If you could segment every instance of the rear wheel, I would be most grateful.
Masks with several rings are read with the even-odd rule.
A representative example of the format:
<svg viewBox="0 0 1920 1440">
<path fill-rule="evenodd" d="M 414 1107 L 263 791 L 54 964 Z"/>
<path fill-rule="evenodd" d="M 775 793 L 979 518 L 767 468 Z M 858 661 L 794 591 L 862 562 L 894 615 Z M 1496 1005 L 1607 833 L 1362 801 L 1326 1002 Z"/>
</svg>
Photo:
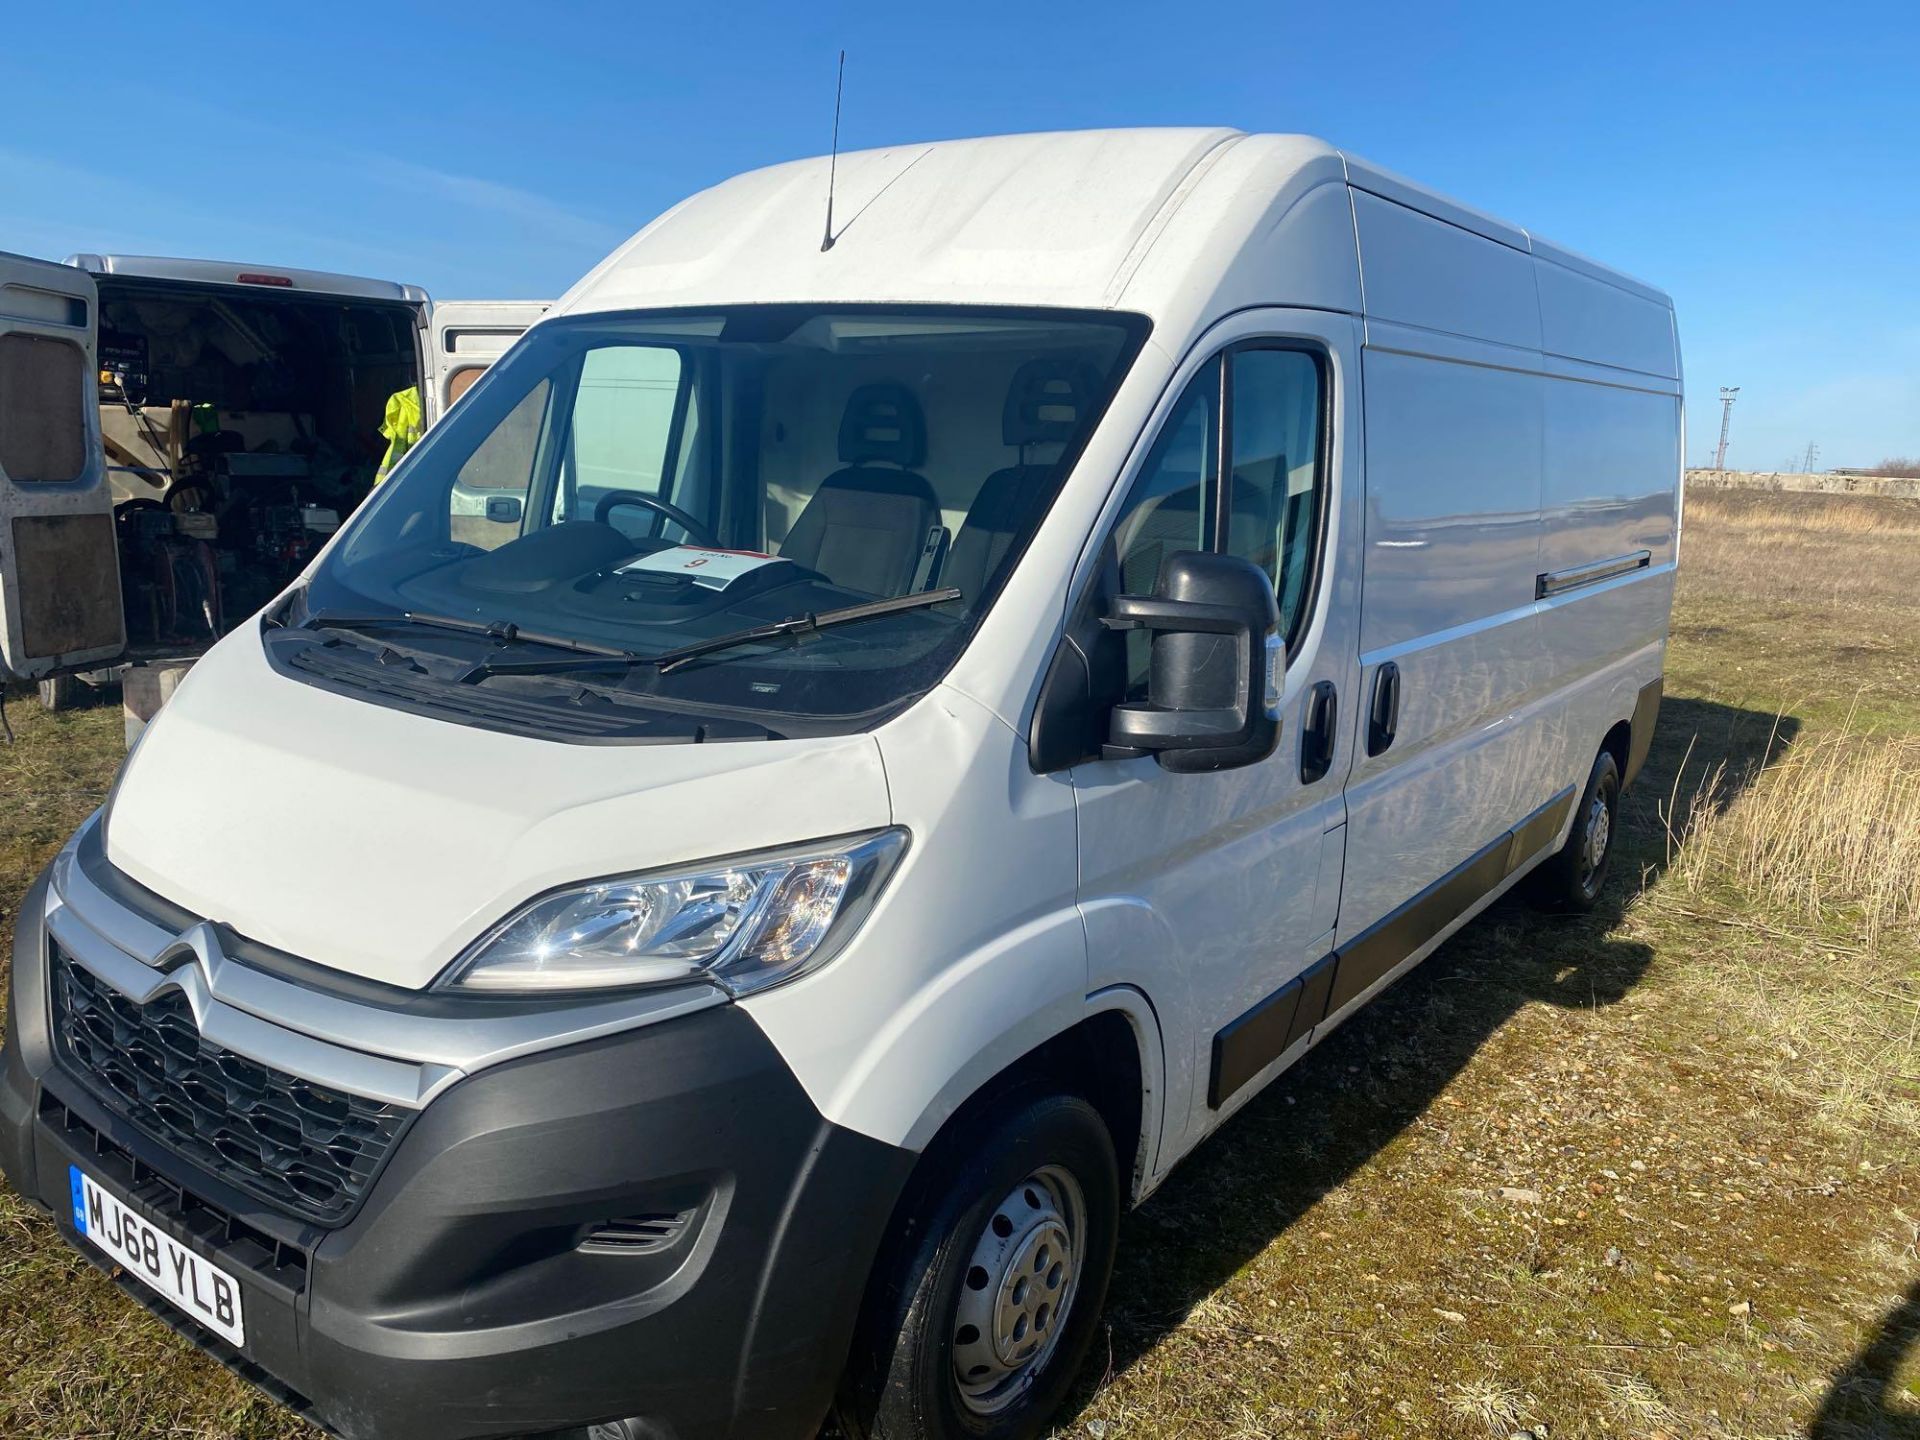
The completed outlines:
<svg viewBox="0 0 1920 1440">
<path fill-rule="evenodd" d="M 1113 1142 L 1096 1110 L 1079 1096 L 1050 1095 L 1020 1099 L 980 1117 L 929 1158 L 928 1173 L 907 1198 L 877 1267 L 837 1409 L 841 1425 L 854 1440 L 1025 1440 L 1040 1434 L 1068 1389 L 1091 1340 L 1110 1277 L 1121 1203 Z"/>
<path fill-rule="evenodd" d="M 1596 758 L 1576 810 L 1571 830 L 1564 846 L 1537 869 L 1528 884 L 1533 901 L 1546 909 L 1563 912 L 1591 911 L 1599 899 L 1609 873 L 1619 828 L 1620 771 L 1612 752 L 1603 750 Z"/>
</svg>

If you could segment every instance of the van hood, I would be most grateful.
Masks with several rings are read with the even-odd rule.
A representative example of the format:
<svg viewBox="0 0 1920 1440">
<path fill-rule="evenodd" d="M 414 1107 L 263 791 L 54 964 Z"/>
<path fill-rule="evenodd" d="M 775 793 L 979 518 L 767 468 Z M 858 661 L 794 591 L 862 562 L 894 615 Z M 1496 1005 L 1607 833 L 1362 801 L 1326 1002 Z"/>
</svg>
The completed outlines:
<svg viewBox="0 0 1920 1440">
<path fill-rule="evenodd" d="M 478 935 L 538 893 L 579 881 L 884 827 L 891 818 L 878 743 L 866 734 L 816 739 L 668 745 L 583 745 L 511 736 L 405 713 L 321 690 L 273 671 L 250 624 L 221 642 L 198 663 L 127 760 L 105 818 L 106 856 L 122 872 L 177 905 L 260 943 L 353 975 L 412 989 L 424 988 Z"/>
</svg>

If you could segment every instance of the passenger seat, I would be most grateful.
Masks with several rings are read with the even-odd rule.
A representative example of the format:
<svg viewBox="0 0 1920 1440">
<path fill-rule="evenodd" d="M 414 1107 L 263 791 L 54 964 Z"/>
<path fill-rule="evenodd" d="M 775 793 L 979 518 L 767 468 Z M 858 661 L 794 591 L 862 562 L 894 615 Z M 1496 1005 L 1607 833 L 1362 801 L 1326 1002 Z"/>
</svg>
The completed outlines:
<svg viewBox="0 0 1920 1440">
<path fill-rule="evenodd" d="M 1051 497 L 1051 481 L 1060 456 L 1044 461 L 1029 458 L 1027 447 L 1048 444 L 1064 446 L 1075 437 L 1098 398 L 1100 378 L 1090 365 L 1065 358 L 1043 357 L 1024 362 L 1016 371 L 1003 406 L 1003 443 L 1020 451 L 1020 463 L 992 472 L 977 494 L 956 537 L 942 583 L 959 588 L 970 606 L 990 589 L 1017 536 L 1025 530 Z"/>
<path fill-rule="evenodd" d="M 846 404 L 838 435 L 838 455 L 846 467 L 827 477 L 799 515 L 780 548 L 780 554 L 826 576 L 833 584 L 879 596 L 895 596 L 913 590 L 924 570 L 922 554 L 945 549 L 945 532 L 931 484 L 913 468 L 925 461 L 926 425 L 917 400 L 904 385 L 876 382 L 856 389 Z"/>
</svg>

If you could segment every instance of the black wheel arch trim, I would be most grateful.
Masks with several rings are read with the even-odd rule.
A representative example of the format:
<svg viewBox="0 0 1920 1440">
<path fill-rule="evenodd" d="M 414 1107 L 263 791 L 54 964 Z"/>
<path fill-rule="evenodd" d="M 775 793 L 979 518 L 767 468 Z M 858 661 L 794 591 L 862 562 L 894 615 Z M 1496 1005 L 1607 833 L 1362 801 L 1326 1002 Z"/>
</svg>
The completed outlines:
<svg viewBox="0 0 1920 1440">
<path fill-rule="evenodd" d="M 1622 792 L 1630 787 L 1642 769 L 1651 749 L 1663 696 L 1664 680 L 1663 675 L 1642 686 L 1638 692 L 1630 722 L 1628 751 L 1621 778 Z"/>
</svg>

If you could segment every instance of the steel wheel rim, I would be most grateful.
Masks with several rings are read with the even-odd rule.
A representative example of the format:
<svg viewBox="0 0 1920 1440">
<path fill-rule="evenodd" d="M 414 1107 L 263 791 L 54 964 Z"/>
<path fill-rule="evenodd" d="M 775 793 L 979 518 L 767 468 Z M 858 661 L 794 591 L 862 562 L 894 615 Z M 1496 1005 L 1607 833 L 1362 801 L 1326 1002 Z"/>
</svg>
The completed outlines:
<svg viewBox="0 0 1920 1440">
<path fill-rule="evenodd" d="M 1589 887 L 1604 865 L 1611 837 L 1611 810 L 1604 793 L 1595 793 L 1589 806 L 1585 822 L 1581 854 L 1581 878 L 1583 886 Z"/>
<path fill-rule="evenodd" d="M 971 1412 L 985 1416 L 1001 1413 L 1028 1392 L 1057 1350 L 1084 1266 L 1087 1224 L 1085 1200 L 1079 1182 L 1061 1166 L 1040 1167 L 1010 1190 L 990 1214 L 969 1258 L 951 1328 L 954 1379 L 961 1403 Z"/>
</svg>

